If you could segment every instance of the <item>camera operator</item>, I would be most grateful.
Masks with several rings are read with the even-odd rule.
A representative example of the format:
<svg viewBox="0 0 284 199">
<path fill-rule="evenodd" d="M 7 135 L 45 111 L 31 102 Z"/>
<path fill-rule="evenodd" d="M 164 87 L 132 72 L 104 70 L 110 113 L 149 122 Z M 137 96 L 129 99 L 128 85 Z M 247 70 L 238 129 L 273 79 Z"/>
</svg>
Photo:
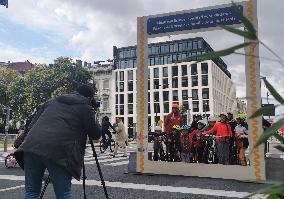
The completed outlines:
<svg viewBox="0 0 284 199">
<path fill-rule="evenodd" d="M 74 93 L 60 96 L 50 100 L 45 103 L 34 117 L 31 123 L 31 128 L 25 140 L 15 153 L 18 163 L 25 171 L 25 199 L 32 199 L 38 198 L 41 190 L 42 180 L 45 169 L 47 169 L 57 198 L 71 199 L 71 183 L 72 175 L 75 179 L 80 180 L 81 171 L 83 164 L 87 135 L 94 139 L 99 139 L 101 134 L 99 126 L 95 121 L 95 112 L 91 102 L 94 92 L 93 87 L 86 85 L 80 85 Z"/>
</svg>

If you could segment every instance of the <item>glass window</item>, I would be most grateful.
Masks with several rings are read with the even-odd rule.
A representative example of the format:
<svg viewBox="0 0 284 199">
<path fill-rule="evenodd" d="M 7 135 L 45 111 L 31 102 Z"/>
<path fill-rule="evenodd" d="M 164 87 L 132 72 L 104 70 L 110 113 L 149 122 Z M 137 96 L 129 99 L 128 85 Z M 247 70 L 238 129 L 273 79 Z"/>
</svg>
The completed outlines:
<svg viewBox="0 0 284 199">
<path fill-rule="evenodd" d="M 208 75 L 202 75 L 202 86 L 208 86 Z"/>
<path fill-rule="evenodd" d="M 178 43 L 175 43 L 174 46 L 174 52 L 178 52 Z"/>
<path fill-rule="evenodd" d="M 131 124 L 133 128 L 133 117 L 128 117 L 128 123 L 130 126 Z"/>
<path fill-rule="evenodd" d="M 119 91 L 122 92 L 124 92 L 124 83 L 122 82 L 120 82 L 120 87 Z"/>
<path fill-rule="evenodd" d="M 182 45 L 182 51 L 187 51 L 187 42 L 183 42 Z"/>
<path fill-rule="evenodd" d="M 154 103 L 154 107 L 155 113 L 160 113 L 160 104 L 158 103 Z"/>
<path fill-rule="evenodd" d="M 184 100 L 188 100 L 188 90 L 182 90 L 182 99 Z"/>
<path fill-rule="evenodd" d="M 182 104 L 184 109 L 187 110 L 189 109 L 189 105 L 188 101 L 183 101 Z"/>
<path fill-rule="evenodd" d="M 120 94 L 120 104 L 124 104 L 124 94 Z"/>
<path fill-rule="evenodd" d="M 133 103 L 133 93 L 129 94 L 128 95 L 128 103 Z"/>
<path fill-rule="evenodd" d="M 163 77 L 168 77 L 168 67 L 163 67 Z"/>
<path fill-rule="evenodd" d="M 192 41 L 189 41 L 188 44 L 188 50 L 192 50 Z"/>
<path fill-rule="evenodd" d="M 115 80 L 117 83 L 118 79 L 118 72 L 116 72 L 115 75 Z"/>
<path fill-rule="evenodd" d="M 163 101 L 169 101 L 169 91 L 163 91 Z"/>
<path fill-rule="evenodd" d="M 210 111 L 209 102 L 208 100 L 203 100 L 203 111 L 206 112 Z"/>
<path fill-rule="evenodd" d="M 154 88 L 155 89 L 159 89 L 159 79 L 154 79 L 154 86 L 153 84 Z"/>
<path fill-rule="evenodd" d="M 198 89 L 192 89 L 192 100 L 198 100 L 199 99 L 198 96 Z"/>
<path fill-rule="evenodd" d="M 192 64 L 191 67 L 191 75 L 197 75 L 198 73 L 197 68 L 197 64 Z"/>
<path fill-rule="evenodd" d="M 170 52 L 174 52 L 174 44 L 170 44 Z"/>
<path fill-rule="evenodd" d="M 188 87 L 188 77 L 182 77 L 182 87 Z"/>
<path fill-rule="evenodd" d="M 151 105 L 152 104 L 148 103 L 148 114 L 152 113 L 151 112 Z M 149 123 L 148 124 L 149 126 Z"/>
<path fill-rule="evenodd" d="M 192 78 L 192 87 L 197 86 L 198 86 L 198 76 L 194 76 L 190 77 Z"/>
<path fill-rule="evenodd" d="M 128 114 L 133 114 L 133 104 L 128 104 Z"/>
<path fill-rule="evenodd" d="M 152 47 L 148 47 L 148 54 L 151 55 L 152 53 Z"/>
<path fill-rule="evenodd" d="M 109 80 L 104 80 L 103 85 L 103 89 L 109 89 Z"/>
<path fill-rule="evenodd" d="M 198 40 L 198 48 L 202 48 L 202 41 L 200 40 Z"/>
<path fill-rule="evenodd" d="M 120 115 L 124 115 L 124 105 L 120 105 Z"/>
<path fill-rule="evenodd" d="M 173 90 L 173 101 L 179 101 L 178 98 L 178 91 L 177 90 Z"/>
<path fill-rule="evenodd" d="M 148 91 L 150 88 L 150 80 L 148 80 Z"/>
<path fill-rule="evenodd" d="M 150 57 L 150 66 L 156 65 L 155 64 L 155 62 L 154 57 Z"/>
<path fill-rule="evenodd" d="M 128 73 L 128 81 L 131 80 L 133 80 L 133 70 L 129 70 Z"/>
<path fill-rule="evenodd" d="M 124 81 L 124 71 L 120 71 L 120 81 Z"/>
<path fill-rule="evenodd" d="M 180 51 L 184 50 L 182 49 L 183 45 L 184 44 L 180 43 L 178 45 L 178 50 Z"/>
<path fill-rule="evenodd" d="M 123 51 L 121 49 L 119 52 L 119 58 L 123 58 Z"/>
<path fill-rule="evenodd" d="M 115 104 L 118 104 L 118 94 L 116 94 L 116 99 Z"/>
<path fill-rule="evenodd" d="M 160 65 L 160 61 L 158 56 L 156 56 L 155 59 L 155 65 Z"/>
<path fill-rule="evenodd" d="M 192 52 L 191 54 L 192 58 L 192 60 L 196 60 L 196 57 L 197 53 L 196 52 Z"/>
<path fill-rule="evenodd" d="M 165 53 L 165 46 L 163 44 L 161 47 L 161 53 Z"/>
<path fill-rule="evenodd" d="M 193 101 L 193 112 L 199 112 L 199 102 L 197 101 Z"/>
<path fill-rule="evenodd" d="M 164 63 L 164 64 L 168 64 L 168 60 L 167 56 L 165 56 L 163 57 Z"/>
<path fill-rule="evenodd" d="M 182 76 L 186 76 L 187 74 L 187 65 L 183 65 L 181 66 L 182 70 Z"/>
<path fill-rule="evenodd" d="M 164 113 L 169 113 L 169 103 L 168 102 L 164 102 Z"/>
<path fill-rule="evenodd" d="M 202 98 L 205 99 L 209 99 L 209 88 L 203 88 L 202 91 Z"/>
<path fill-rule="evenodd" d="M 159 78 L 159 68 L 154 68 L 154 78 Z"/>
<path fill-rule="evenodd" d="M 198 41 L 193 41 L 193 49 L 197 49 L 198 47 Z"/>
<path fill-rule="evenodd" d="M 187 57 L 187 54 L 186 53 L 182 53 L 182 61 L 186 61 Z"/>
<path fill-rule="evenodd" d="M 133 91 L 133 81 L 129 81 L 128 84 L 128 91 Z"/>
<path fill-rule="evenodd" d="M 202 74 L 208 74 L 208 64 L 206 63 L 201 63 L 201 70 Z"/>
<path fill-rule="evenodd" d="M 178 76 L 178 66 L 172 66 L 172 76 Z"/>
<path fill-rule="evenodd" d="M 159 102 L 159 92 L 154 92 L 154 100 L 155 102 Z"/>
<path fill-rule="evenodd" d="M 116 115 L 119 115 L 119 106 L 117 104 L 115 107 L 116 111 Z"/>
<path fill-rule="evenodd" d="M 167 59 L 168 64 L 171 64 L 172 62 L 172 55 L 168 55 L 168 61 Z"/>
<path fill-rule="evenodd" d="M 117 81 L 115 87 L 116 85 L 116 92 L 120 91 L 119 90 L 119 87 L 118 89 L 119 85 Z"/>
<path fill-rule="evenodd" d="M 178 77 L 173 77 L 172 80 L 172 88 L 178 88 Z"/>
<path fill-rule="evenodd" d="M 164 89 L 169 87 L 168 82 L 168 78 L 163 78 L 163 87 Z"/>
<path fill-rule="evenodd" d="M 182 61 L 182 54 L 180 53 L 178 54 L 177 55 L 177 61 L 180 61 L 178 62 Z"/>
</svg>

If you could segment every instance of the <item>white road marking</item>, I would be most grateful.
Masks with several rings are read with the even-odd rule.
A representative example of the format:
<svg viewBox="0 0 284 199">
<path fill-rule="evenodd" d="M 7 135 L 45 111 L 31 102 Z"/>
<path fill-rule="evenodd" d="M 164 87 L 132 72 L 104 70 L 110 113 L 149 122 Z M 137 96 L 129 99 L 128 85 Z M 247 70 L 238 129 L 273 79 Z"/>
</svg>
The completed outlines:
<svg viewBox="0 0 284 199">
<path fill-rule="evenodd" d="M 112 162 L 119 160 L 125 160 L 129 158 L 127 157 L 121 157 L 117 158 L 113 158 L 100 160 L 99 159 L 99 163 Z M 88 161 L 90 162 L 85 162 L 85 165 L 93 164 L 96 162 L 94 161 Z"/>
<path fill-rule="evenodd" d="M 122 162 L 117 162 L 105 164 L 103 165 L 110 166 L 116 166 L 125 165 L 129 163 L 129 161 L 120 161 Z"/>
<path fill-rule="evenodd" d="M 228 191 L 224 190 L 204 189 L 200 188 L 178 187 L 169 186 L 153 185 L 139 184 L 131 183 L 113 182 L 105 181 L 107 187 L 129 189 L 141 190 L 152 191 L 164 192 L 177 193 L 189 194 L 200 195 L 217 196 L 233 198 L 242 198 L 250 194 L 250 193 L 246 192 Z M 0 180 L 25 181 L 24 180 L 24 176 L 6 175 L 0 175 Z M 93 180 L 86 180 L 86 185 L 91 186 L 102 186 L 101 181 Z M 78 181 L 73 179 L 71 184 L 77 185 L 81 185 L 83 181 Z M 261 194 L 251 198 L 263 198 Z"/>
<path fill-rule="evenodd" d="M 8 191 L 17 189 L 25 187 L 25 185 L 19 185 L 21 186 L 9 187 L 11 188 L 0 189 L 0 192 Z"/>
</svg>

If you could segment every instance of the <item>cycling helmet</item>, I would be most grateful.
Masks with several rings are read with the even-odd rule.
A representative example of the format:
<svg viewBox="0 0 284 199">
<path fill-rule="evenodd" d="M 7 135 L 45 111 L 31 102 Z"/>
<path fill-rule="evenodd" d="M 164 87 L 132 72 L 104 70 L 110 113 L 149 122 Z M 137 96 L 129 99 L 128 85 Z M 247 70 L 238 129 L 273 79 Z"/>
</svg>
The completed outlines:
<svg viewBox="0 0 284 199">
<path fill-rule="evenodd" d="M 172 128 L 179 131 L 180 129 L 181 131 L 181 129 L 180 125 L 174 125 Z"/>
<path fill-rule="evenodd" d="M 196 123 L 200 123 L 204 124 L 206 123 L 202 120 L 200 120 Z"/>
<path fill-rule="evenodd" d="M 214 116 L 210 116 L 208 119 L 208 122 L 216 122 L 217 121 L 215 117 Z"/>
<path fill-rule="evenodd" d="M 157 131 L 162 131 L 162 128 L 159 126 L 155 126 L 154 130 Z"/>
<path fill-rule="evenodd" d="M 186 130 L 190 129 L 190 126 L 189 126 L 185 124 L 186 125 L 182 125 L 181 129 L 184 130 Z"/>
<path fill-rule="evenodd" d="M 246 118 L 246 114 L 238 114 L 237 117 L 238 118 L 242 120 L 245 120 Z"/>
</svg>

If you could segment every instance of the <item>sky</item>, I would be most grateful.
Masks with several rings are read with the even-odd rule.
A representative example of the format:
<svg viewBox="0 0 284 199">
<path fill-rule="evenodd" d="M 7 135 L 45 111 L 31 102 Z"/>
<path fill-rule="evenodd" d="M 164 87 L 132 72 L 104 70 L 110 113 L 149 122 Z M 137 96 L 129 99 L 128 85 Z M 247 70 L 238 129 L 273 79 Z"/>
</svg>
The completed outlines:
<svg viewBox="0 0 284 199">
<path fill-rule="evenodd" d="M 136 39 L 137 17 L 183 10 L 187 10 L 226 3 L 230 3 L 230 0 L 127 0 L 26 0 L 9 0 L 9 8 L 0 7 L 0 62 L 15 61 L 23 61 L 28 60 L 33 63 L 52 63 L 54 59 L 60 56 L 66 56 L 91 62 L 95 60 L 106 60 L 112 57 L 112 46 L 122 47 L 132 45 L 136 45 Z M 283 43 L 284 31 L 283 14 L 284 0 L 258 0 L 258 8 L 259 38 L 279 55 L 284 61 L 284 47 Z M 243 38 L 224 31 L 218 30 L 209 32 L 183 35 L 160 38 L 158 40 L 168 40 L 201 36 L 209 43 L 214 50 L 219 50 L 243 42 Z M 245 97 L 245 74 L 244 57 L 237 55 L 234 55 L 223 58 L 232 74 L 232 79 L 236 85 L 238 97 Z M 284 92 L 284 81 L 282 77 L 284 71 L 284 67 L 276 62 L 261 59 L 261 75 L 267 77 L 280 93 Z M 262 46 L 260 46 L 260 56 L 276 59 L 273 55 Z M 267 88 L 262 88 L 262 95 L 266 96 Z M 271 98 L 270 103 L 274 101 Z"/>
</svg>

